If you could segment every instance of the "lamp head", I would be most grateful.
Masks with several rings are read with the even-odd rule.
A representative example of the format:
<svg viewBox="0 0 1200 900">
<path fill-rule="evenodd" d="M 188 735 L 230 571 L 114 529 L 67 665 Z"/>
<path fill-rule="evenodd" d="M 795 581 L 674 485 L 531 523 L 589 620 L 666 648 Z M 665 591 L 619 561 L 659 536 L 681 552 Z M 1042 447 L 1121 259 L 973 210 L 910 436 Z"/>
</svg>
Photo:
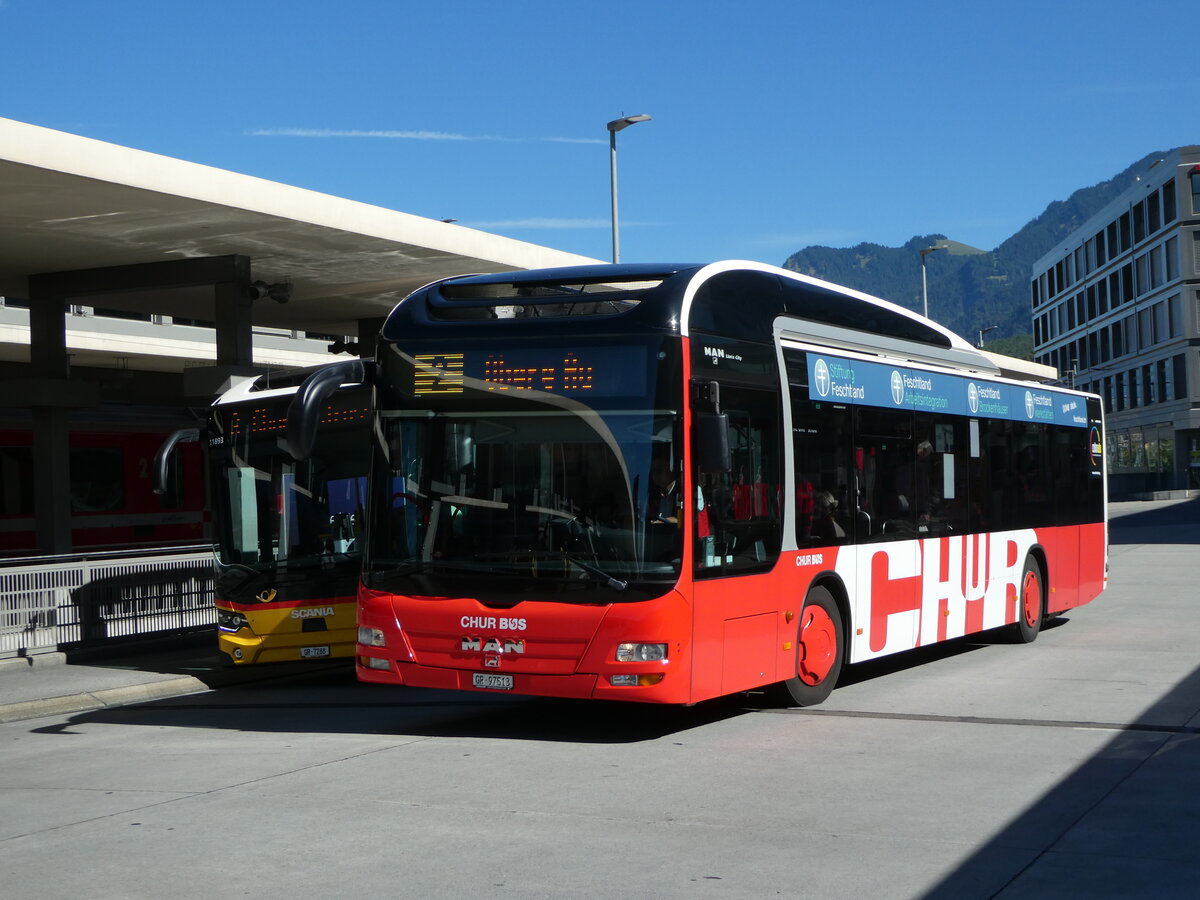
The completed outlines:
<svg viewBox="0 0 1200 900">
<path fill-rule="evenodd" d="M 650 115 L 638 114 L 640 115 L 626 116 L 614 120 L 607 123 L 607 130 L 611 132 L 615 133 L 639 122 L 647 121 L 651 119 Z"/>
</svg>

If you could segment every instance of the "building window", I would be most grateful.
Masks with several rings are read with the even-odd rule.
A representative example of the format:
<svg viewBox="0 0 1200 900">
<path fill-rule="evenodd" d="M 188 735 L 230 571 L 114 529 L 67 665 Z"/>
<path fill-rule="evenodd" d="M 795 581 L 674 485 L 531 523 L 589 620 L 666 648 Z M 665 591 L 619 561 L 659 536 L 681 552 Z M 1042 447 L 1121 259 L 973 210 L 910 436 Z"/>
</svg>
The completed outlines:
<svg viewBox="0 0 1200 900">
<path fill-rule="evenodd" d="M 1140 310 L 1138 314 L 1139 320 L 1138 324 L 1140 341 L 1139 342 L 1139 349 L 1144 350 L 1149 349 L 1154 343 L 1154 326 L 1152 310 L 1147 308 Z"/>
<path fill-rule="evenodd" d="M 1135 259 L 1135 267 L 1136 289 L 1137 297 L 1145 294 L 1148 288 L 1147 254 L 1142 254 Z"/>
<path fill-rule="evenodd" d="M 1162 186 L 1162 199 L 1163 221 L 1164 226 L 1174 221 L 1176 217 L 1176 208 L 1175 181 L 1173 179 Z"/>
<path fill-rule="evenodd" d="M 1184 399 L 1190 397 L 1186 367 L 1186 358 L 1184 354 L 1180 354 L 1173 358 L 1174 392 L 1174 396 L 1179 399 Z"/>
<path fill-rule="evenodd" d="M 1160 219 L 1160 212 L 1159 193 L 1156 191 L 1148 195 L 1146 202 L 1147 224 L 1147 230 L 1148 234 L 1152 234 L 1158 231 L 1161 226 Z"/>
<path fill-rule="evenodd" d="M 1120 216 L 1118 221 L 1119 239 L 1119 247 L 1121 252 L 1125 252 L 1130 249 L 1131 245 L 1130 240 L 1130 230 L 1131 214 L 1127 212 Z"/>
<path fill-rule="evenodd" d="M 1190 181 L 1192 198 L 1192 206 L 1193 214 L 1200 214 L 1200 171 L 1194 168 L 1189 177 Z"/>
<path fill-rule="evenodd" d="M 1154 332 L 1157 344 L 1169 339 L 1170 335 L 1169 310 L 1169 301 L 1160 301 L 1153 307 L 1154 317 Z"/>
<path fill-rule="evenodd" d="M 1158 288 L 1163 282 L 1162 268 L 1163 247 L 1160 245 L 1151 249 L 1149 256 L 1149 271 L 1150 285 L 1151 289 Z"/>
<path fill-rule="evenodd" d="M 1133 208 L 1132 211 L 1134 242 L 1135 245 L 1145 239 L 1146 235 L 1145 218 L 1145 201 L 1137 203 Z"/>
<path fill-rule="evenodd" d="M 1181 313 L 1181 295 L 1177 294 L 1171 297 L 1166 301 L 1167 309 L 1167 329 L 1166 334 L 1171 338 L 1177 338 L 1182 336 Z"/>
<path fill-rule="evenodd" d="M 1172 281 L 1179 277 L 1178 243 L 1177 238 L 1171 237 L 1164 245 L 1164 252 L 1166 272 L 1166 281 Z"/>
</svg>

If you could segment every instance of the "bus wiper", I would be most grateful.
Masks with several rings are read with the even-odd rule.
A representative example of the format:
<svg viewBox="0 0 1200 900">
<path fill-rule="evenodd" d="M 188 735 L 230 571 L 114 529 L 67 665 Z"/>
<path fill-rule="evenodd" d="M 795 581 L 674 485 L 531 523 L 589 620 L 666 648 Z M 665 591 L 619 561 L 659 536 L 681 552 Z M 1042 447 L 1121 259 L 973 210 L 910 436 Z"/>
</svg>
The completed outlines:
<svg viewBox="0 0 1200 900">
<path fill-rule="evenodd" d="M 628 587 L 628 582 L 615 578 L 602 570 L 569 554 L 563 553 L 560 558 L 573 564 L 589 575 L 617 591 L 625 591 Z"/>
</svg>

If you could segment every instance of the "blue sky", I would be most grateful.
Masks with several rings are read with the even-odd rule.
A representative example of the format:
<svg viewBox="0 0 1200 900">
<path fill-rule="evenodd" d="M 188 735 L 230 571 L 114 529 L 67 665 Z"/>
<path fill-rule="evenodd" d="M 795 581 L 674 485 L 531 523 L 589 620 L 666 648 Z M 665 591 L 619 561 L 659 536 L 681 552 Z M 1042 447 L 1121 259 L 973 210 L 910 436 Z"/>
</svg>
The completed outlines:
<svg viewBox="0 0 1200 900">
<path fill-rule="evenodd" d="M 0 83 L 0 116 L 440 219 L 603 259 L 610 256 L 608 121 L 626 113 L 653 116 L 618 136 L 622 261 L 675 261 L 747 258 L 776 264 L 806 245 L 900 244 L 914 235 L 938 232 L 984 249 L 993 248 L 1057 199 L 1108 178 L 1149 152 L 1200 142 L 1193 102 L 1200 80 L 1187 61 L 1196 8 L 1189 2 L 883 2 L 579 0 L 439 0 L 432 2 L 357 0 L 0 0 L 5 76 Z"/>
</svg>

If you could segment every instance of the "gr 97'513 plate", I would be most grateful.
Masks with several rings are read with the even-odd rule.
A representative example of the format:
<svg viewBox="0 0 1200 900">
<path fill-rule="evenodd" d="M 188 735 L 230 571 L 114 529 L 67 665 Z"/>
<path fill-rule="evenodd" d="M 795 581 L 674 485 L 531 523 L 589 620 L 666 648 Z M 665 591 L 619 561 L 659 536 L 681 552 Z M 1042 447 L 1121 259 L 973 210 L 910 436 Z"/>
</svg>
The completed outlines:
<svg viewBox="0 0 1200 900">
<path fill-rule="evenodd" d="M 493 690 L 513 690 L 513 676 L 490 673 L 472 673 L 472 687 Z"/>
</svg>

